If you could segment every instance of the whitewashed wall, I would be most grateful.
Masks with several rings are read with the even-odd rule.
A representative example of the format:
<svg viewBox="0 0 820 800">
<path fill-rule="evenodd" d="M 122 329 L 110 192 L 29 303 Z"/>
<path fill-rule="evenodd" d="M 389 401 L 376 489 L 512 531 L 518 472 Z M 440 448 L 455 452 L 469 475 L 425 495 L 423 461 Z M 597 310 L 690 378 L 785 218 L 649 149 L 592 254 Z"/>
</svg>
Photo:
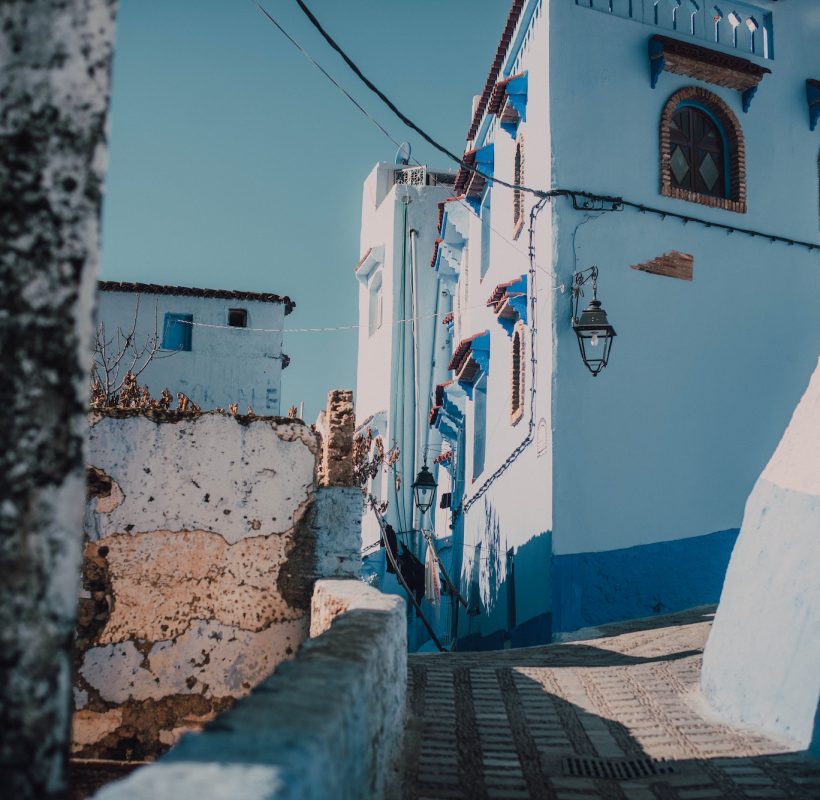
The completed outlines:
<svg viewBox="0 0 820 800">
<path fill-rule="evenodd" d="M 341 550 L 345 531 L 355 558 L 359 539 L 355 504 L 346 495 L 329 502 L 315 503 L 318 436 L 302 424 L 208 414 L 184 417 L 172 414 L 156 420 L 142 415 L 92 416 L 88 459 L 94 470 L 85 522 L 85 564 L 76 660 L 74 752 L 82 757 L 151 757 L 173 742 L 182 730 L 202 722 L 246 693 L 294 652 L 305 635 L 316 558 L 338 565 L 353 564 Z M 317 525 L 332 528 L 334 554 L 317 545 Z M 330 523 L 314 519 L 318 508 Z M 359 494 L 344 488 L 323 490 Z"/>
<path fill-rule="evenodd" d="M 817 716 L 820 711 L 820 544 L 820 371 L 818 367 L 781 441 L 748 500 L 740 535 L 733 551 L 714 625 L 705 651 L 702 678 L 702 691 L 717 710 L 731 722 L 754 725 L 767 733 L 790 738 L 820 754 L 820 740 Z"/>
<path fill-rule="evenodd" d="M 104 323 L 108 337 L 115 335 L 118 328 L 128 331 L 133 323 L 138 297 L 139 307 L 136 341 L 140 345 L 157 331 L 162 338 L 164 314 L 169 313 L 192 314 L 195 324 L 192 329 L 192 351 L 160 351 L 139 378 L 140 383 L 148 386 L 153 396 L 158 397 L 165 387 L 173 393 L 182 392 L 206 411 L 236 403 L 243 414 L 250 405 L 256 414 L 278 415 L 280 411 L 283 334 L 285 305 L 281 303 L 166 294 L 137 294 L 129 292 L 100 291 L 96 319 Z M 247 328 L 227 328 L 227 320 L 229 308 L 247 309 Z"/>
</svg>

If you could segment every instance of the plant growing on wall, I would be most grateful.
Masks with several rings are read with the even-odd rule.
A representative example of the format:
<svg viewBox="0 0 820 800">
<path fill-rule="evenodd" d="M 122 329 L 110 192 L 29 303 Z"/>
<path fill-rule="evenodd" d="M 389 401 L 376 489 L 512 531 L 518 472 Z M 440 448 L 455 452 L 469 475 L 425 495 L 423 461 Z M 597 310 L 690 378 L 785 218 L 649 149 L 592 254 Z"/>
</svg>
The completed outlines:
<svg viewBox="0 0 820 800">
<path fill-rule="evenodd" d="M 366 432 L 360 434 L 354 438 L 353 449 L 353 474 L 355 485 L 360 486 L 366 499 L 370 493 L 368 489 L 368 484 L 379 475 L 382 470 L 394 470 L 400 455 L 400 450 L 396 444 L 385 450 L 384 441 L 380 435 L 374 435 L 373 430 L 369 427 Z M 383 501 L 378 506 L 380 513 L 384 513 L 388 505 L 388 501 Z"/>
<path fill-rule="evenodd" d="M 133 317 L 130 327 L 126 330 L 118 326 L 116 332 L 110 335 L 102 321 L 98 324 L 95 334 L 91 380 L 91 407 L 95 408 L 120 406 L 125 397 L 128 401 L 126 407 L 141 407 L 137 401 L 150 405 L 150 396 L 147 388 L 138 387 L 138 377 L 153 360 L 160 348 L 160 341 L 158 325 L 158 312 L 155 308 L 154 330 L 143 339 L 138 339 L 137 330 L 141 296 L 137 295 Z"/>
</svg>

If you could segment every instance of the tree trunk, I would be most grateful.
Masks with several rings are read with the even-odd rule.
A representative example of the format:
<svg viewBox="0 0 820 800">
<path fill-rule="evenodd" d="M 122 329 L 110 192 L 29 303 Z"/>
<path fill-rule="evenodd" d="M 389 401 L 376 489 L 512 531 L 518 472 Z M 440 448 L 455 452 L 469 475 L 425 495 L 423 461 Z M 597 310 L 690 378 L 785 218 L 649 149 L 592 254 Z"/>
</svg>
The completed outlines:
<svg viewBox="0 0 820 800">
<path fill-rule="evenodd" d="M 116 0 L 3 0 L 0 4 L 0 330 L 0 614 L 0 785 L 3 795 L 20 800 L 61 797 L 64 793 L 70 728 L 71 652 L 79 578 L 82 515 L 84 506 L 84 445 L 94 297 L 99 246 L 99 219 L 105 159 L 105 133 Z"/>
</svg>

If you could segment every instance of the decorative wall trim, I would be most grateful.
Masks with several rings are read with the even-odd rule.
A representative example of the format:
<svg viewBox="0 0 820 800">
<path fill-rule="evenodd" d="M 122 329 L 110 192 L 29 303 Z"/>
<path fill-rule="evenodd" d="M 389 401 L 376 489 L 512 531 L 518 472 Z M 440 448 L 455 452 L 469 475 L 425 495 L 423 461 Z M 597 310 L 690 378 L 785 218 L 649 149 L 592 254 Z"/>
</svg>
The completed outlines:
<svg viewBox="0 0 820 800">
<path fill-rule="evenodd" d="M 676 251 L 670 251 L 647 262 L 630 266 L 633 269 L 649 273 L 689 281 L 693 281 L 693 265 L 694 259 L 692 255 Z"/>
<path fill-rule="evenodd" d="M 500 81 L 495 86 L 487 110 L 487 114 L 495 114 L 498 118 L 501 129 L 507 132 L 511 137 L 515 138 L 520 123 L 526 120 L 526 111 L 528 80 L 527 73 L 523 72 Z"/>
<path fill-rule="evenodd" d="M 513 328 L 518 320 L 527 321 L 527 276 L 522 274 L 519 278 L 497 285 L 488 299 L 486 305 L 492 308 L 498 320 L 509 336 L 513 336 Z"/>
<path fill-rule="evenodd" d="M 745 144 L 742 129 L 736 116 L 725 102 L 715 94 L 699 87 L 686 87 L 674 93 L 665 104 L 660 121 L 660 144 L 661 194 L 671 197 L 739 213 L 746 213 L 747 205 Z M 712 196 L 676 187 L 672 184 L 670 141 L 670 124 L 672 116 L 680 104 L 687 100 L 699 102 L 708 108 L 720 122 L 728 139 L 730 196 L 726 198 Z"/>
<path fill-rule="evenodd" d="M 772 71 L 748 60 L 708 48 L 659 35 L 653 35 L 649 41 L 650 74 L 652 89 L 656 87 L 661 74 L 664 70 L 740 91 L 742 95 L 743 111 L 747 112 L 759 85 L 764 76 Z"/>
</svg>

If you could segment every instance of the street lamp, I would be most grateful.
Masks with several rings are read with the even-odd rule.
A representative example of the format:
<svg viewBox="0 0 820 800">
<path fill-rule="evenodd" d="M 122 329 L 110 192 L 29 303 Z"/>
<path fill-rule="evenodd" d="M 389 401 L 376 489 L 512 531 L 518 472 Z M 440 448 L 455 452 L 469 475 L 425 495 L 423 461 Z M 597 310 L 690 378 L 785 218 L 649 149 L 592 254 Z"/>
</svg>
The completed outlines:
<svg viewBox="0 0 820 800">
<path fill-rule="evenodd" d="M 598 268 L 595 266 L 574 275 L 572 292 L 574 303 L 572 319 L 572 325 L 577 337 L 582 359 L 594 378 L 601 372 L 608 362 L 613 340 L 617 333 L 609 322 L 606 313 L 597 297 L 597 288 Z M 582 287 L 588 281 L 592 281 L 593 299 L 578 317 L 578 307 L 579 297 L 582 293 Z"/>
<path fill-rule="evenodd" d="M 424 464 L 417 476 L 415 481 L 412 485 L 414 493 L 416 506 L 422 515 L 426 513 L 432 505 L 437 487 L 437 483 L 428 468 L 426 464 Z"/>
</svg>

